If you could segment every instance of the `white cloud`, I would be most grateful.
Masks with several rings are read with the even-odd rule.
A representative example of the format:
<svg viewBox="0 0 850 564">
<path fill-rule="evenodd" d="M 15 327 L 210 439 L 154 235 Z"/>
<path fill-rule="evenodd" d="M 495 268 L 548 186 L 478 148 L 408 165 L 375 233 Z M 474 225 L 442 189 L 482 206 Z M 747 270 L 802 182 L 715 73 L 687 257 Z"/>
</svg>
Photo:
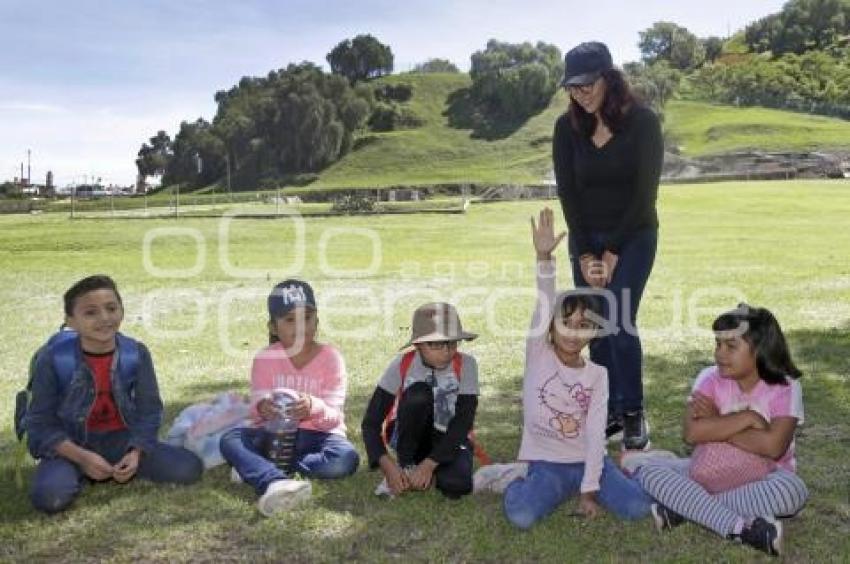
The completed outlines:
<svg viewBox="0 0 850 564">
<path fill-rule="evenodd" d="M 17 111 L 47 114 L 54 114 L 67 113 L 66 109 L 56 105 L 40 103 L 20 102 L 5 102 L 0 104 L 0 112 L 7 111 Z"/>
</svg>

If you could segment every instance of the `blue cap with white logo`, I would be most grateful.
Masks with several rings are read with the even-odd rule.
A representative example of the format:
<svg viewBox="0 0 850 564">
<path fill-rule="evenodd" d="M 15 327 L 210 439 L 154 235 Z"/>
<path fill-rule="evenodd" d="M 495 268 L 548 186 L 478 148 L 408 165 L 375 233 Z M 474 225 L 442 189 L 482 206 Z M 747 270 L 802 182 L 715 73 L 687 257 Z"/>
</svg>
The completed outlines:
<svg viewBox="0 0 850 564">
<path fill-rule="evenodd" d="M 267 303 L 268 307 L 268 311 L 271 318 L 279 318 L 287 314 L 293 309 L 297 307 L 308 307 L 314 309 L 317 307 L 313 290 L 308 283 L 294 279 L 288 279 L 276 285 L 268 297 Z"/>
</svg>

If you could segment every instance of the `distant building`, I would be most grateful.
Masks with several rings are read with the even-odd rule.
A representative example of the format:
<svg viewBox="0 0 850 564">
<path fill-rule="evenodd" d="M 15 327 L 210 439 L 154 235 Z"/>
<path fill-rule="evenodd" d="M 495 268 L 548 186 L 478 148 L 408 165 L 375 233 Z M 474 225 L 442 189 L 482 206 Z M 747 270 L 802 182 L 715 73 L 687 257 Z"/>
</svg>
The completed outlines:
<svg viewBox="0 0 850 564">
<path fill-rule="evenodd" d="M 56 190 L 54 184 L 54 179 L 52 171 L 48 171 L 46 175 L 46 179 L 45 184 L 39 191 L 39 195 L 45 197 L 56 197 Z"/>
</svg>

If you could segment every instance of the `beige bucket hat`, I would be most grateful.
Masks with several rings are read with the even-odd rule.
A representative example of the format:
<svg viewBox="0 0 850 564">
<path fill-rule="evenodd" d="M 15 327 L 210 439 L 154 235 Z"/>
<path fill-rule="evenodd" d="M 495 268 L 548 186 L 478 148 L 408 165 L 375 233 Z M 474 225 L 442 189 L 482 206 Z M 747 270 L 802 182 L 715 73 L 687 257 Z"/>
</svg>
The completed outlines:
<svg viewBox="0 0 850 564">
<path fill-rule="evenodd" d="M 424 304 L 415 310 L 413 315 L 410 340 L 400 348 L 406 348 L 414 344 L 438 341 L 447 341 L 472 340 L 477 338 L 477 334 L 464 331 L 458 314 L 455 308 L 450 304 L 442 302 Z"/>
</svg>

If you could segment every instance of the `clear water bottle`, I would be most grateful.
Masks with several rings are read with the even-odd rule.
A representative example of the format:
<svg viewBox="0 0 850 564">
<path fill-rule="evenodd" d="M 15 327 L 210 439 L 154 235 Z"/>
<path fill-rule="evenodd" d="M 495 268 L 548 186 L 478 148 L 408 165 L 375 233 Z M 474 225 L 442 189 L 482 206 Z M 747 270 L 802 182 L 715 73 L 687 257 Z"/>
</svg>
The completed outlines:
<svg viewBox="0 0 850 564">
<path fill-rule="evenodd" d="M 288 476 L 292 475 L 295 457 L 295 447 L 298 424 L 297 420 L 291 417 L 289 407 L 293 399 L 285 394 L 274 393 L 273 400 L 279 411 L 279 415 L 265 424 L 266 438 L 266 457 L 279 469 Z"/>
</svg>

